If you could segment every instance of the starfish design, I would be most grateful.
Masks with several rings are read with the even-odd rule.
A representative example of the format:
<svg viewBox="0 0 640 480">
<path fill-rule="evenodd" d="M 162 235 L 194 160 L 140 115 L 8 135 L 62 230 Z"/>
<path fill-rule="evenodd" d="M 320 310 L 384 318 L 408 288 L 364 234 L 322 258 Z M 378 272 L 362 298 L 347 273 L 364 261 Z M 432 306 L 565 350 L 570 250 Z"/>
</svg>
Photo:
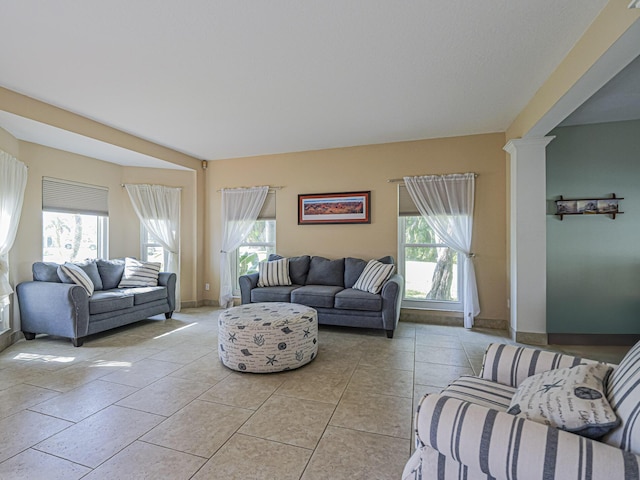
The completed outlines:
<svg viewBox="0 0 640 480">
<path fill-rule="evenodd" d="M 303 338 L 308 338 L 310 334 L 310 329 L 304 329 L 303 331 L 304 333 Z"/>
<path fill-rule="evenodd" d="M 552 388 L 561 388 L 563 380 L 559 380 L 552 384 L 543 384 L 543 386 L 538 392 L 548 393 Z"/>
<path fill-rule="evenodd" d="M 237 342 L 236 333 L 230 333 L 229 336 L 229 340 L 231 343 L 235 343 L 236 340 Z"/>
<path fill-rule="evenodd" d="M 275 358 L 277 356 L 275 355 L 272 357 L 267 356 L 267 360 L 266 364 L 269 365 L 275 365 L 275 362 L 279 361 Z"/>
</svg>

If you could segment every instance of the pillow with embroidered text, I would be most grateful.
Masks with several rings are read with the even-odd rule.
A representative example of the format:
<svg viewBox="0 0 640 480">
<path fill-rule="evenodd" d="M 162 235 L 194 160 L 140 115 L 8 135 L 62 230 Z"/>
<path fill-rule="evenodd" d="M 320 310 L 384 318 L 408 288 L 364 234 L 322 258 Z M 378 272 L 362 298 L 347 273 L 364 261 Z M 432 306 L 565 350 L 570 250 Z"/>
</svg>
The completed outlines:
<svg viewBox="0 0 640 480">
<path fill-rule="evenodd" d="M 592 363 L 547 371 L 527 378 L 518 387 L 511 401 L 508 413 L 587 437 L 597 439 L 615 427 L 620 422 L 605 396 L 605 383 L 612 370 L 612 366 L 602 363 Z"/>
</svg>

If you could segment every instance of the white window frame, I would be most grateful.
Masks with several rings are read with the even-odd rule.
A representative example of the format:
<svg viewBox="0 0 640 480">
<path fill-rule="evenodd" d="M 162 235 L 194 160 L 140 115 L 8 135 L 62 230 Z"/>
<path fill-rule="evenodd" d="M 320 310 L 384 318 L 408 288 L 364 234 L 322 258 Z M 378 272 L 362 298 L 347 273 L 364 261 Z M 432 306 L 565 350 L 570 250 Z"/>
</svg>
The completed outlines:
<svg viewBox="0 0 640 480">
<path fill-rule="evenodd" d="M 96 258 L 108 258 L 109 245 L 108 244 L 108 226 L 109 224 L 107 216 L 83 212 L 82 211 L 74 212 L 67 211 L 63 212 L 47 209 L 42 210 L 43 215 L 46 212 L 56 214 L 56 213 L 63 214 L 95 216 L 97 220 L 96 241 Z M 42 259 L 45 260 L 44 253 L 45 245 L 43 244 L 41 249 Z M 42 238 L 44 238 L 44 230 L 46 226 L 42 221 Z"/>
<path fill-rule="evenodd" d="M 234 280 L 234 287 L 232 293 L 234 297 L 239 297 L 240 293 L 238 269 L 239 259 L 239 252 L 240 248 L 248 246 L 272 248 L 273 253 L 277 252 L 276 247 L 276 229 L 277 227 L 276 220 L 271 218 L 257 219 L 256 222 L 273 222 L 273 242 L 242 242 L 238 248 L 233 252 L 232 273 Z"/>
<path fill-rule="evenodd" d="M 432 300 L 419 300 L 406 298 L 406 287 L 404 291 L 401 308 L 405 308 L 431 310 L 442 311 L 463 312 L 463 283 L 462 278 L 463 274 L 462 263 L 459 252 L 458 254 L 457 268 L 457 279 L 458 301 Z M 440 247 L 449 248 L 444 243 L 405 243 L 406 218 L 411 218 L 407 216 L 398 216 L 398 271 L 406 280 L 405 249 L 408 247 Z"/>
<path fill-rule="evenodd" d="M 168 252 L 161 244 L 156 241 L 153 241 L 153 237 L 150 233 L 142 223 L 140 223 L 140 249 L 141 253 L 140 257 L 142 261 L 146 262 L 150 260 L 148 260 L 148 252 L 146 248 L 151 247 L 161 248 L 163 253 L 163 269 L 165 269 L 168 261 Z"/>
</svg>

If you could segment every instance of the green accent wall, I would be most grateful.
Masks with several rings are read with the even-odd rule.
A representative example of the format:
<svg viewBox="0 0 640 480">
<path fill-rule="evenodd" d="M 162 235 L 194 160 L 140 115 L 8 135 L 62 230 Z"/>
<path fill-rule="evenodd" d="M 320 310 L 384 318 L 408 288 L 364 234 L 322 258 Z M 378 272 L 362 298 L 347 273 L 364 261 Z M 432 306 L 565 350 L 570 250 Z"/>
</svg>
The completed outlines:
<svg viewBox="0 0 640 480">
<path fill-rule="evenodd" d="M 547 333 L 597 333 L 620 334 L 640 333 L 640 121 L 628 121 L 558 128 L 549 134 L 557 137 L 547 146 Z M 625 212 L 614 220 L 607 215 L 585 215 L 565 216 L 562 222 L 555 214 L 555 201 L 562 194 L 565 199 L 609 197 L 613 193 L 625 199 L 619 202 L 619 210 Z"/>
</svg>

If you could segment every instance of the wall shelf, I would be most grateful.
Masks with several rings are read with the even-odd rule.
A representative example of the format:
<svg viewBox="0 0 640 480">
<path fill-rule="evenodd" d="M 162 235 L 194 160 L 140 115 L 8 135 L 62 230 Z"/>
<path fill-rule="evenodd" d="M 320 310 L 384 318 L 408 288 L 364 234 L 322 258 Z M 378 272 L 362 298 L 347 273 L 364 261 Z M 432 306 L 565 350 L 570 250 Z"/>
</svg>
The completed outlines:
<svg viewBox="0 0 640 480">
<path fill-rule="evenodd" d="M 616 197 L 615 193 L 609 198 L 591 198 L 565 199 L 561 194 L 559 199 L 555 201 L 556 207 L 556 211 L 555 215 L 559 216 L 561 221 L 565 215 L 579 215 L 583 216 L 594 215 L 608 215 L 615 220 L 617 215 L 625 213 L 619 210 L 619 201 L 625 197 Z"/>
</svg>

